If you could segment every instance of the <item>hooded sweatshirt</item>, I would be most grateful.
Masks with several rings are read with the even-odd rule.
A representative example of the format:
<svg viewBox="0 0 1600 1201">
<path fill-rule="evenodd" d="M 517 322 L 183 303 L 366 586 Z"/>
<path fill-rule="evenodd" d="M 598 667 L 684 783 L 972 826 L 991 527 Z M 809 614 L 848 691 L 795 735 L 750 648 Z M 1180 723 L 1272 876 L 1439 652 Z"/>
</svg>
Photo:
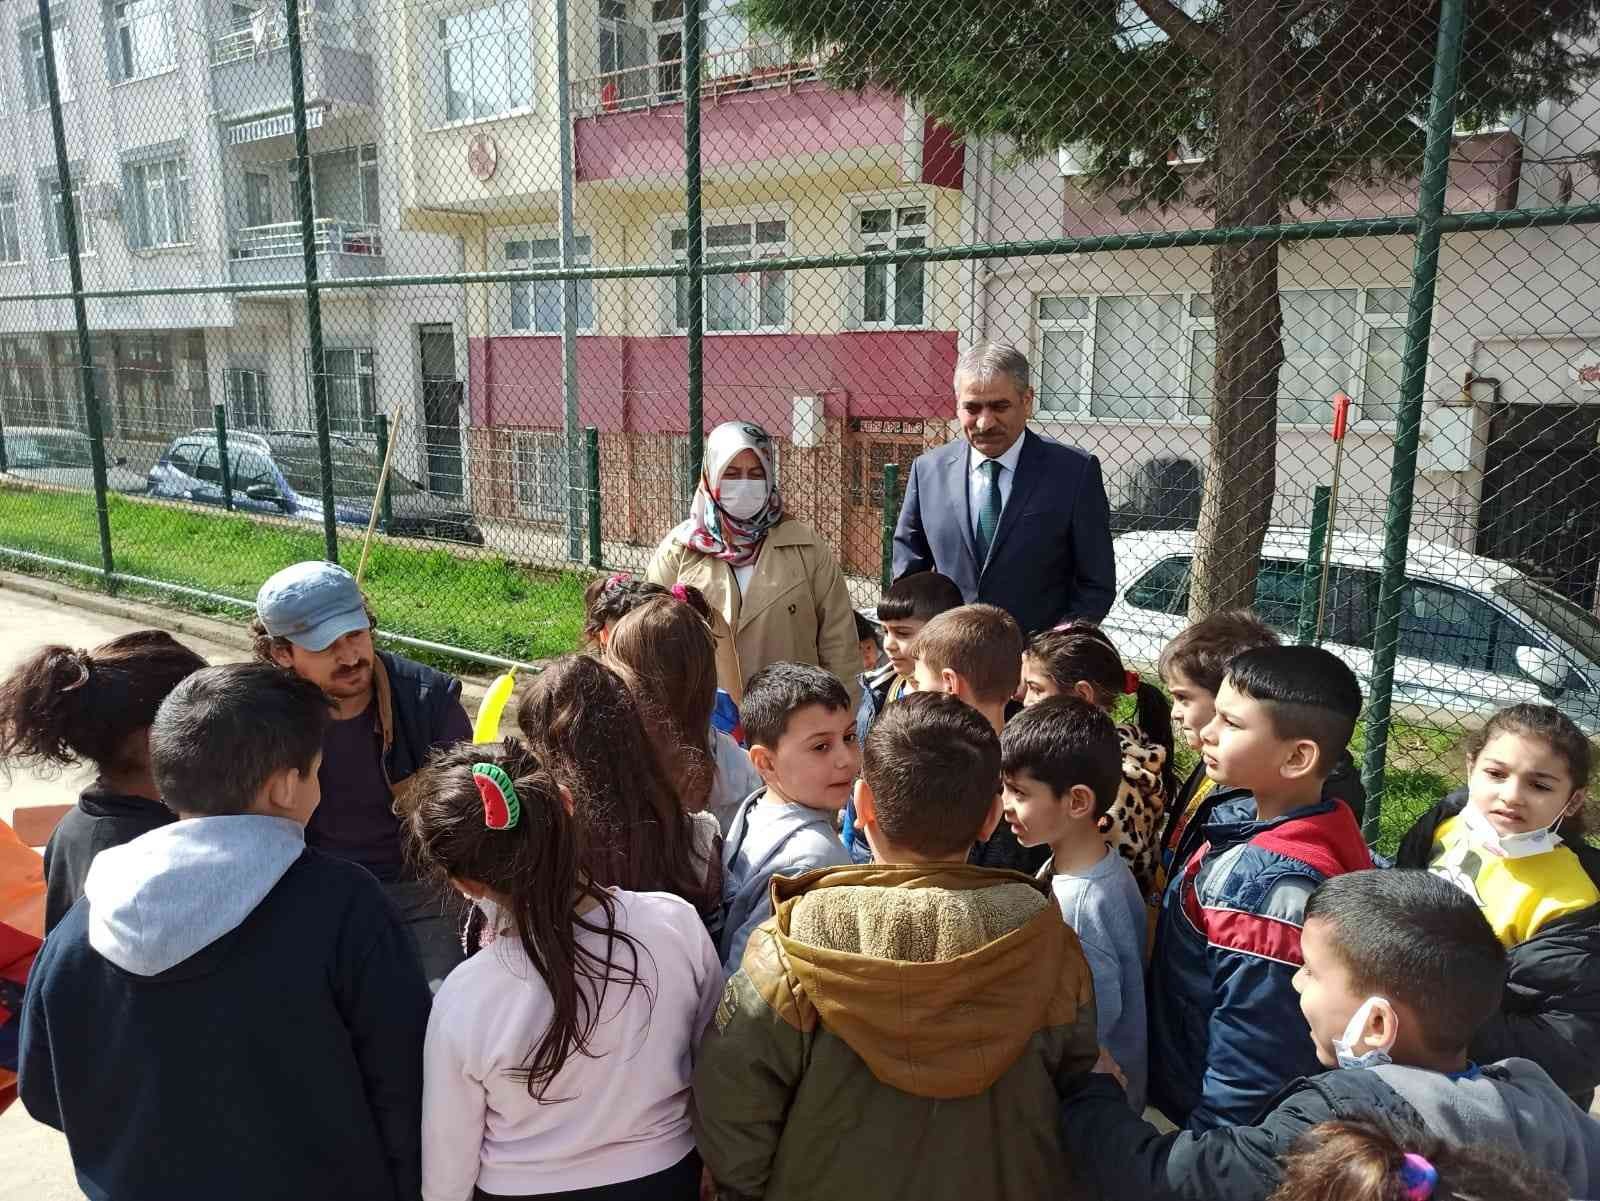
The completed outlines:
<svg viewBox="0 0 1600 1201">
<path fill-rule="evenodd" d="M 45 933 L 53 930 L 82 894 L 90 866 L 102 850 L 127 843 L 150 831 L 175 822 L 177 816 L 159 801 L 116 792 L 97 782 L 80 794 L 76 807 L 69 811 L 53 831 L 44 852 L 46 887 Z"/>
<path fill-rule="evenodd" d="M 849 856 L 835 830 L 831 813 L 792 803 L 765 803 L 766 789 L 758 789 L 746 797 L 729 821 L 723 847 L 723 918 L 718 947 L 726 973 L 732 974 L 738 967 L 751 932 L 772 913 L 770 883 L 775 875 L 796 876 L 819 867 L 850 864 Z"/>
<path fill-rule="evenodd" d="M 128 1199 L 209 1196 L 237 1198 L 412 1198 L 419 1190 L 421 1052 L 430 997 L 410 944 L 379 884 L 365 870 L 306 848 L 301 825 L 267 815 L 185 819 L 99 854 L 89 871 L 84 894 L 49 938 L 28 981 L 21 1036 L 21 1096 L 31 1115 L 66 1132 L 80 1186 L 90 1198 Z"/>
<path fill-rule="evenodd" d="M 1019 1200 L 1069 1195 L 1070 1174 L 1055 1132 L 1055 1108 L 1069 1078 L 1090 1068 L 1098 1055 L 1091 978 L 1077 940 L 1042 887 L 1024 876 L 950 864 L 834 867 L 771 882 L 774 916 L 759 926 L 702 1042 L 695 1075 L 697 1145 L 724 1197 L 763 1197 L 770 1201 L 818 1197 Z"/>
</svg>

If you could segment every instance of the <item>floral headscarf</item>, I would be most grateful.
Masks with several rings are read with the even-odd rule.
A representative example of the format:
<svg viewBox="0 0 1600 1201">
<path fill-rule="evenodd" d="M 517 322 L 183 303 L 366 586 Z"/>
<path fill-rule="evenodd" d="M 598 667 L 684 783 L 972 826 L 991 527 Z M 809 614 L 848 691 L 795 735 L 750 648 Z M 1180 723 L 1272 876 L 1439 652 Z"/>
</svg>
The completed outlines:
<svg viewBox="0 0 1600 1201">
<path fill-rule="evenodd" d="M 761 427 L 749 422 L 736 421 L 722 424 L 711 431 L 705 443 L 703 472 L 696 489 L 689 518 L 673 531 L 676 542 L 722 560 L 737 568 L 754 563 L 767 532 L 783 519 L 783 504 L 774 474 L 773 441 Z M 722 475 L 730 463 L 746 449 L 755 452 L 765 471 L 769 489 L 766 507 L 749 519 L 738 519 L 724 511 L 718 503 Z"/>
</svg>

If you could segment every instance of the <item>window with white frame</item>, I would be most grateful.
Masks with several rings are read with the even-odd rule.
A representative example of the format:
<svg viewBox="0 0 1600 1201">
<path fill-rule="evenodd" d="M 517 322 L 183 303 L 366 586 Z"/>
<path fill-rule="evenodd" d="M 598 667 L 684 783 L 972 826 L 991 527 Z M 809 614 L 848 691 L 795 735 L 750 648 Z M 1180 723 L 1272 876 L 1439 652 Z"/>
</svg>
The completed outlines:
<svg viewBox="0 0 1600 1201">
<path fill-rule="evenodd" d="M 561 522 L 567 519 L 569 507 L 569 482 L 567 478 L 567 458 L 563 434 L 550 432 L 516 432 L 513 443 L 516 502 L 520 513 L 536 521 Z"/>
<path fill-rule="evenodd" d="M 861 326 L 870 328 L 921 327 L 926 321 L 926 269 L 923 263 L 869 264 L 859 269 L 857 280 L 856 309 Z M 929 237 L 927 206 L 921 204 L 860 207 L 854 213 L 859 250 L 866 252 L 926 247 Z"/>
<path fill-rule="evenodd" d="M 534 281 L 513 281 L 509 284 L 508 327 L 513 332 L 560 333 L 562 328 L 562 280 L 538 280 Z M 502 243 L 504 267 L 513 270 L 556 269 L 560 264 L 560 243 L 557 237 L 507 239 Z M 592 330 L 594 323 L 593 280 L 575 280 L 576 304 L 575 323 L 580 331 Z M 588 236 L 576 236 L 573 242 L 573 265 L 586 266 L 591 263 L 592 243 Z"/>
<path fill-rule="evenodd" d="M 330 427 L 334 432 L 349 434 L 367 434 L 373 432 L 376 407 L 374 353 L 371 348 L 346 347 L 325 349 L 323 353 L 324 372 Z"/>
<path fill-rule="evenodd" d="M 249 368 L 227 368 L 224 377 L 228 417 L 230 425 L 237 428 L 263 430 L 271 429 L 269 410 L 266 372 Z"/>
<path fill-rule="evenodd" d="M 788 327 L 787 277 L 782 271 L 755 271 L 703 276 L 704 324 L 705 332 L 782 331 Z M 756 219 L 705 224 L 704 229 L 704 260 L 706 264 L 783 257 L 790 253 L 786 219 Z M 688 320 L 688 286 L 686 278 L 674 279 L 673 304 L 673 329 L 686 331 Z M 686 261 L 687 229 L 678 227 L 670 232 L 670 246 L 675 263 Z"/>
<path fill-rule="evenodd" d="M 444 81 L 443 118 L 446 122 L 483 119 L 530 108 L 533 100 L 533 57 L 531 8 L 525 0 L 510 0 L 463 10 L 437 19 L 436 34 L 443 65 L 439 77 Z"/>
<path fill-rule="evenodd" d="M 33 108 L 47 106 L 49 94 L 44 55 L 42 30 L 36 28 L 24 35 L 29 103 Z M 72 76 L 69 68 L 71 43 L 70 32 L 66 26 L 52 24 L 52 48 L 60 100 L 66 102 L 75 99 Z"/>
<path fill-rule="evenodd" d="M 67 253 L 66 221 L 61 189 L 57 178 L 53 176 L 39 181 L 45 223 L 48 255 L 53 258 L 64 257 Z M 93 223 L 85 219 L 83 210 L 82 181 L 74 174 L 71 180 L 71 191 L 76 219 L 80 253 L 87 254 L 94 251 Z"/>
<path fill-rule="evenodd" d="M 176 43 L 173 0 L 115 0 L 111 7 L 112 43 L 112 77 L 114 81 L 125 82 L 161 73 L 174 67 Z"/>
<path fill-rule="evenodd" d="M 129 246 L 140 249 L 187 244 L 192 241 L 189 183 L 186 157 L 180 154 L 173 157 L 129 164 L 125 168 L 126 190 L 124 209 L 124 227 Z"/>
<path fill-rule="evenodd" d="M 17 188 L 14 180 L 8 179 L 0 182 L 0 261 L 14 263 L 23 261 L 20 230 L 20 217 Z"/>
<path fill-rule="evenodd" d="M 1046 296 L 1038 300 L 1037 387 L 1039 412 L 1089 418 L 1165 421 L 1208 417 L 1214 392 L 1215 328 L 1212 298 L 1203 292 L 1138 295 Z M 1279 375 L 1278 416 L 1281 424 L 1326 425 L 1331 395 L 1342 390 L 1357 400 L 1366 419 L 1389 420 L 1398 399 L 1399 369 L 1408 294 L 1405 289 L 1287 289 L 1281 292 L 1284 363 Z"/>
</svg>

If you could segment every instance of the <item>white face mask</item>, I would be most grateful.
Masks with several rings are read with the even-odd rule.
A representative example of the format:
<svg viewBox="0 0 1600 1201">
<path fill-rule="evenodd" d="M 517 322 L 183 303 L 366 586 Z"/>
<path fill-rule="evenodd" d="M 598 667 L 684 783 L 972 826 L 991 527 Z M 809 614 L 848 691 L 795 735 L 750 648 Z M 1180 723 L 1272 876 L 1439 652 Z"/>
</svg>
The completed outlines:
<svg viewBox="0 0 1600 1201">
<path fill-rule="evenodd" d="M 1477 846 L 1500 858 L 1517 859 L 1535 856 L 1552 851 L 1561 845 L 1563 840 L 1554 830 L 1566 814 L 1562 811 L 1548 827 L 1507 835 L 1499 834 L 1483 813 L 1470 802 L 1462 811 L 1462 820 L 1472 842 Z"/>
<path fill-rule="evenodd" d="M 770 492 L 768 480 L 743 479 L 724 481 L 719 488 L 718 505 L 729 515 L 740 520 L 748 520 L 760 513 L 767 504 Z"/>
<path fill-rule="evenodd" d="M 1382 997 L 1373 996 L 1367 998 L 1352 1017 L 1345 1030 L 1342 1038 L 1331 1040 L 1339 1068 L 1370 1068 L 1393 1062 L 1390 1052 L 1397 1025 L 1391 1004 Z M 1384 1046 L 1357 1053 L 1354 1049 L 1365 1033 L 1369 1017 L 1380 1004 L 1388 1011 L 1387 1028 L 1392 1034 Z"/>
</svg>

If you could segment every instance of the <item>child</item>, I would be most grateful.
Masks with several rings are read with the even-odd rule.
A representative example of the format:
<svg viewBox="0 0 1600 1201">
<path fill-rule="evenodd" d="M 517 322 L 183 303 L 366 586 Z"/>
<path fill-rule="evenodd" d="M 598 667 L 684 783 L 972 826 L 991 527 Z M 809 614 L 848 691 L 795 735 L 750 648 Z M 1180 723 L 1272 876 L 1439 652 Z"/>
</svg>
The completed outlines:
<svg viewBox="0 0 1600 1201">
<path fill-rule="evenodd" d="M 95 1197 L 362 1198 L 385 1201 L 418 1195 L 423 1041 L 431 998 L 410 941 L 380 884 L 364 869 L 305 846 L 305 825 L 320 801 L 318 770 L 330 706 L 318 685 L 258 661 L 204 669 L 179 682 L 156 712 L 148 737 L 153 778 L 180 820 L 99 854 L 88 875 L 83 896 L 46 941 L 28 982 L 21 1036 L 21 1097 L 33 1118 L 65 1131 L 81 1188 Z"/>
<path fill-rule="evenodd" d="M 932 619 L 917 635 L 910 652 L 914 660 L 914 676 L 918 690 L 950 693 L 976 709 L 998 735 L 1004 727 L 1007 709 L 1019 688 L 1023 642 L 1020 629 L 1012 616 L 994 605 L 974 604 L 952 609 Z M 1004 868 L 1034 874 L 1039 870 L 1048 854 L 1046 847 L 1022 848 L 1008 824 L 999 826 L 987 840 L 974 848 L 969 861 L 975 866 Z"/>
<path fill-rule="evenodd" d="M 777 662 L 751 677 L 745 693 L 744 720 L 751 745 L 750 758 L 764 785 L 739 804 L 728 827 L 723 849 L 723 931 L 720 952 L 727 973 L 737 970 L 751 932 L 771 914 L 771 877 L 799 875 L 815 868 L 850 863 L 833 825 L 860 769 L 860 755 L 847 691 L 832 673 L 817 666 Z"/>
<path fill-rule="evenodd" d="M 858 646 L 861 656 L 863 673 L 870 673 L 876 669 L 882 654 L 875 622 L 858 610 L 854 614 Z"/>
<path fill-rule="evenodd" d="M 1123 769 L 1119 733 L 1103 710 L 1077 697 L 1063 696 L 1039 701 L 1011 720 L 1001 737 L 1005 816 L 1022 847 L 1049 846 L 1052 856 L 1039 871 L 1039 879 L 1050 884 L 1065 919 L 1078 936 L 1093 976 L 1099 1040 L 1125 1074 L 1129 1102 L 1135 1112 L 1143 1112 L 1148 1063 L 1144 985 L 1145 901 L 1124 858 L 1108 849 L 1098 824 L 1116 796 Z"/>
<path fill-rule="evenodd" d="M 586 589 L 583 649 L 594 655 L 603 655 L 615 624 L 649 599 L 671 596 L 690 606 L 711 628 L 715 644 L 719 648 L 728 643 L 726 621 L 708 603 L 699 589 L 691 585 L 678 584 L 670 588 L 644 580 L 638 580 L 626 573 L 616 573 L 607 577 L 596 577 Z M 718 686 L 711 717 L 712 724 L 742 747 L 744 742 L 738 706 L 734 697 Z"/>
<path fill-rule="evenodd" d="M 1086 622 L 1075 622 L 1040 634 L 1030 642 L 1023 659 L 1024 703 L 1030 705 L 1050 696 L 1075 695 L 1109 713 L 1120 695 L 1135 695 L 1138 701 L 1134 723 L 1116 726 L 1122 749 L 1122 785 L 1100 823 L 1105 843 L 1127 860 L 1143 896 L 1155 892 L 1160 831 L 1173 785 L 1174 748 L 1170 704 L 1162 691 L 1126 668 L 1115 646 L 1099 628 Z"/>
<path fill-rule="evenodd" d="M 696 1201 L 701 1169 L 689 1124 L 690 1068 L 698 1036 L 711 1019 L 723 981 L 711 942 L 691 904 L 671 895 L 603 887 L 585 873 L 580 824 L 572 820 L 572 796 L 534 752 L 510 739 L 501 745 L 461 745 L 434 757 L 409 798 L 404 822 L 423 868 L 487 909 L 499 936 L 449 975 L 436 998 L 424 1048 L 422 1194 L 428 1201 L 545 1195 Z"/>
<path fill-rule="evenodd" d="M 607 643 L 606 660 L 634 693 L 658 753 L 662 755 L 683 807 L 690 813 L 710 810 L 724 832 L 738 804 L 762 784 L 745 751 L 710 722 L 717 677 L 712 632 L 691 605 L 668 596 L 646 600 L 616 624 Z"/>
<path fill-rule="evenodd" d="M 877 862 L 776 881 L 777 913 L 758 928 L 700 1049 L 695 1078 L 697 1144 L 723 1196 L 777 1200 L 887 1196 L 933 1201 L 1026 1201 L 1074 1195 L 1056 1131 L 1056 1111 L 1064 1083 L 1096 1061 L 1093 989 L 1078 943 L 1040 885 L 1024 877 L 969 867 L 965 855 L 1001 821 L 1000 744 L 986 721 L 950 696 L 916 694 L 886 709 L 869 736 L 856 810 Z"/>
<path fill-rule="evenodd" d="M 119 637 L 89 652 L 58 645 L 45 646 L 18 666 L 0 686 L 0 757 L 9 765 L 56 768 L 71 767 L 85 760 L 94 765 L 97 775 L 53 832 L 45 851 L 46 894 L 45 931 L 53 930 L 82 893 L 84 880 L 97 853 L 176 820 L 171 810 L 163 804 L 151 773 L 147 732 L 160 703 L 182 679 L 206 666 L 205 660 L 161 630 L 143 630 Z"/>
<path fill-rule="evenodd" d="M 1506 954 L 1472 901 L 1426 871 L 1371 870 L 1343 875 L 1320 886 L 1306 903 L 1302 965 L 1295 978 L 1303 1035 L 1314 1053 L 1309 1078 L 1296 1080 L 1246 1125 L 1163 1135 L 1126 1109 L 1120 1087 L 1103 1075 L 1082 1083 L 1062 1107 L 1060 1128 L 1070 1154 L 1086 1162 L 1102 1199 L 1264 1201 L 1280 1183 L 1279 1159 L 1308 1129 L 1330 1120 L 1377 1117 L 1407 1129 L 1425 1129 L 1442 1141 L 1520 1154 L 1563 1177 L 1570 1197 L 1589 1197 L 1600 1184 L 1600 1126 L 1567 1098 L 1543 1070 L 1523 1058 L 1477 1063 L 1468 1052 L 1478 1030 L 1498 1008 Z M 1383 1198 L 1427 1197 L 1396 1190 Z M 1504 1194 L 1492 1191 L 1477 1195 L 1499 1201 Z"/>
<path fill-rule="evenodd" d="M 1179 845 L 1157 925 L 1147 997 L 1151 1015 L 1151 1100 L 1171 1121 L 1195 1131 L 1250 1121 L 1286 1082 L 1315 1068 L 1291 981 L 1300 961 L 1300 930 L 1306 896 L 1326 878 L 1371 866 L 1371 857 L 1349 808 L 1322 796 L 1325 776 L 1352 735 L 1361 705 L 1359 686 L 1347 665 L 1320 648 L 1293 646 L 1249 650 L 1231 660 L 1210 720 L 1200 733 L 1207 772 L 1218 786 L 1239 789 L 1240 804 L 1211 811 L 1202 825 L 1191 822 Z"/>
<path fill-rule="evenodd" d="M 652 747 L 636 700 L 616 673 L 589 656 L 571 655 L 553 661 L 524 688 L 517 709 L 518 726 L 527 742 L 574 797 L 574 813 L 583 830 L 584 872 L 595 884 L 638 892 L 669 892 L 691 902 L 707 921 L 719 920 L 721 897 L 720 829 L 711 813 L 685 814 L 659 756 Z"/>
<path fill-rule="evenodd" d="M 1583 838 L 1583 809 L 1591 762 L 1591 746 L 1571 720 L 1547 705 L 1520 704 L 1497 712 L 1471 742 L 1471 768 L 1467 790 L 1451 794 L 1420 818 L 1402 842 L 1396 862 L 1403 867 L 1425 867 L 1453 882 L 1478 904 L 1508 952 L 1508 972 L 1501 1010 L 1481 1028 L 1471 1050 L 1480 1061 L 1517 1055 L 1534 1061 L 1587 1107 L 1590 1093 L 1600 1081 L 1600 854 Z"/>
<path fill-rule="evenodd" d="M 861 699 L 856 718 L 858 743 L 863 745 L 874 720 L 886 705 L 915 690 L 915 661 L 908 651 L 919 631 L 933 618 L 962 604 L 961 592 L 954 582 L 935 571 L 912 573 L 896 581 L 881 598 L 875 614 L 883 630 L 883 649 L 888 661 L 860 677 Z M 846 805 L 840 836 L 855 863 L 870 862 L 871 852 L 855 827 L 853 797 Z"/>
</svg>

